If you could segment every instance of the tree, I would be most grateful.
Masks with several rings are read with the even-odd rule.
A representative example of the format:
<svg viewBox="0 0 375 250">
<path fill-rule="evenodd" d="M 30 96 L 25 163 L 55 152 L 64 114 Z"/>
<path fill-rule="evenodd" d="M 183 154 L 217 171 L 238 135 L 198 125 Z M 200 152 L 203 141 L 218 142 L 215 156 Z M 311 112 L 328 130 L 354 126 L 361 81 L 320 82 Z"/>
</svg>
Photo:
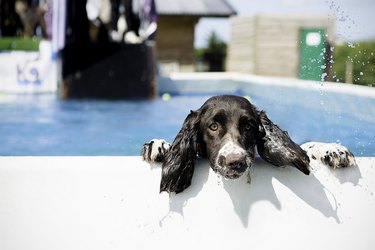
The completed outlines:
<svg viewBox="0 0 375 250">
<path fill-rule="evenodd" d="M 209 71 L 213 72 L 214 71 L 224 71 L 225 69 L 224 65 L 225 61 L 226 54 L 227 44 L 219 38 L 215 31 L 212 31 L 209 36 L 207 40 L 207 46 L 204 48 L 196 50 L 196 57 L 208 63 L 209 67 Z"/>
<path fill-rule="evenodd" d="M 346 75 L 347 67 L 352 63 L 352 79 L 354 84 L 366 85 L 371 86 L 375 86 L 375 42 L 361 42 L 356 44 L 346 44 L 335 46 L 333 56 L 334 62 L 332 66 L 332 70 L 330 76 L 330 81 L 346 82 Z"/>
</svg>

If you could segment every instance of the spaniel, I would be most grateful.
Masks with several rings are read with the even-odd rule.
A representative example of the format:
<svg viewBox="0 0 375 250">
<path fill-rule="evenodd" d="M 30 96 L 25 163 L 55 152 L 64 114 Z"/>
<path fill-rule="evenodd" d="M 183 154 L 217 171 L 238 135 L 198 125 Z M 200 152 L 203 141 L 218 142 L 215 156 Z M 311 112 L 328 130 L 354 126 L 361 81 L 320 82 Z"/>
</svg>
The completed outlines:
<svg viewBox="0 0 375 250">
<path fill-rule="evenodd" d="M 153 140 L 143 145 L 141 152 L 142 159 L 149 162 L 162 162 L 162 174 L 160 186 L 160 192 L 177 193 L 181 192 L 190 186 L 194 170 L 194 162 L 198 156 L 208 158 L 211 167 L 215 172 L 228 179 L 235 179 L 240 177 L 253 165 L 256 149 L 262 159 L 275 166 L 291 166 L 295 167 L 308 176 L 310 172 L 310 160 L 318 160 L 334 168 L 347 167 L 355 164 L 354 155 L 342 145 L 310 142 L 300 146 L 293 142 L 286 131 L 281 129 L 269 119 L 264 111 L 260 111 L 244 97 L 230 95 L 223 95 L 210 98 L 197 111 L 191 111 L 185 120 L 179 132 L 171 145 L 164 140 Z"/>
</svg>

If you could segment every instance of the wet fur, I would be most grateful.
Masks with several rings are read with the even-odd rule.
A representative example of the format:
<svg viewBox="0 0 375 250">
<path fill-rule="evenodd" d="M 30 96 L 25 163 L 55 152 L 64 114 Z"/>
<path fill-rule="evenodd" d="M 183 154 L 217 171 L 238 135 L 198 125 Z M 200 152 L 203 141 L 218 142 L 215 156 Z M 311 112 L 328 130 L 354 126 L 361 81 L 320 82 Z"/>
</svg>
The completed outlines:
<svg viewBox="0 0 375 250">
<path fill-rule="evenodd" d="M 287 132 L 271 121 L 264 111 L 260 111 L 244 97 L 229 95 L 210 97 L 197 111 L 191 111 L 185 120 L 181 129 L 171 145 L 162 140 L 153 140 L 149 143 L 145 143 L 141 151 L 142 158 L 147 161 L 162 162 L 162 174 L 160 186 L 160 192 L 179 193 L 191 185 L 195 161 L 198 156 L 208 158 L 212 169 L 217 173 L 227 179 L 236 179 L 245 174 L 252 167 L 255 154 L 255 146 L 262 159 L 275 166 L 294 166 L 306 175 L 310 174 L 310 160 L 314 161 L 318 159 L 324 164 L 333 168 L 338 168 L 355 165 L 355 159 L 352 153 L 346 148 L 335 143 L 331 144 L 312 142 L 300 146 L 291 139 Z"/>
<path fill-rule="evenodd" d="M 181 129 L 164 157 L 158 157 L 162 163 L 162 176 L 160 186 L 160 192 L 177 193 L 181 192 L 189 186 L 194 172 L 194 163 L 198 155 L 209 159 L 211 167 L 217 173 L 228 179 L 235 179 L 241 176 L 252 166 L 255 153 L 255 145 L 262 151 L 261 157 L 268 162 L 277 166 L 290 164 L 295 166 L 305 174 L 309 174 L 308 157 L 302 149 L 290 139 L 284 131 L 281 139 L 285 141 L 276 147 L 273 146 L 280 141 L 278 134 L 268 133 L 279 128 L 271 122 L 263 111 L 258 111 L 247 99 L 236 96 L 226 95 L 213 97 L 208 100 L 197 111 L 192 111 L 186 118 Z M 146 143 L 141 151 L 142 156 L 149 150 L 150 143 Z M 278 157 L 282 157 L 282 161 L 277 161 Z M 290 153 L 284 155 L 284 151 Z M 147 160 L 147 156 L 142 157 Z"/>
</svg>

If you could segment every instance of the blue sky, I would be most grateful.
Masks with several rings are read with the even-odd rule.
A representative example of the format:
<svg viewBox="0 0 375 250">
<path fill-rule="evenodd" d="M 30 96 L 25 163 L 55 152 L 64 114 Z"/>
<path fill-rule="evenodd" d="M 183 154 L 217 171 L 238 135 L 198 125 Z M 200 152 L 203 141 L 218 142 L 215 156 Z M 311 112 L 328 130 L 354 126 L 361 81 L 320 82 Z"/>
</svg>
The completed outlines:
<svg viewBox="0 0 375 250">
<path fill-rule="evenodd" d="M 328 19 L 334 19 L 336 23 L 336 37 L 340 39 L 352 42 L 362 40 L 375 40 L 375 0 L 259 0 L 227 0 L 236 10 L 239 16 L 250 16 L 263 13 L 306 14 L 313 14 L 326 15 Z M 205 47 L 207 38 L 213 29 L 219 35 L 225 41 L 229 40 L 230 27 L 229 26 L 229 20 L 224 18 L 202 18 L 196 26 L 196 30 L 195 47 Z"/>
</svg>

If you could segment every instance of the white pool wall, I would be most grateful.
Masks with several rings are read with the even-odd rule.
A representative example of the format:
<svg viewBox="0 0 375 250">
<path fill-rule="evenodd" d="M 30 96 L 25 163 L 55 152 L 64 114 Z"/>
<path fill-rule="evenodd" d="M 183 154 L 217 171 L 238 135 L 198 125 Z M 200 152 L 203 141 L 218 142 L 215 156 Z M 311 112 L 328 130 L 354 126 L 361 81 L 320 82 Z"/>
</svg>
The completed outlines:
<svg viewBox="0 0 375 250">
<path fill-rule="evenodd" d="M 298 249 L 375 249 L 375 240 L 373 233 L 375 229 L 375 160 L 371 158 L 357 158 L 358 166 L 334 171 L 324 166 L 315 165 L 311 175 L 307 176 L 292 167 L 279 168 L 257 161 L 251 172 L 252 180 L 250 184 L 244 179 L 226 181 L 217 176 L 205 160 L 198 160 L 191 186 L 182 193 L 169 197 L 166 193 L 158 194 L 161 170 L 159 165 L 149 165 L 137 157 L 0 157 L 0 249 L 9 250 L 118 249 Z"/>
<path fill-rule="evenodd" d="M 231 93 L 239 90 L 246 93 L 248 89 L 247 83 L 270 86 L 276 86 L 309 89 L 316 91 L 332 92 L 343 93 L 375 98 L 375 88 L 366 86 L 349 84 L 343 83 L 325 82 L 302 80 L 293 78 L 271 77 L 267 77 L 247 74 L 228 72 L 215 72 L 213 73 L 174 73 L 168 76 L 158 76 L 158 81 L 159 93 L 167 93 L 171 92 L 176 93 L 192 94 L 199 93 L 212 93 L 219 92 L 223 93 L 227 92 Z"/>
</svg>

